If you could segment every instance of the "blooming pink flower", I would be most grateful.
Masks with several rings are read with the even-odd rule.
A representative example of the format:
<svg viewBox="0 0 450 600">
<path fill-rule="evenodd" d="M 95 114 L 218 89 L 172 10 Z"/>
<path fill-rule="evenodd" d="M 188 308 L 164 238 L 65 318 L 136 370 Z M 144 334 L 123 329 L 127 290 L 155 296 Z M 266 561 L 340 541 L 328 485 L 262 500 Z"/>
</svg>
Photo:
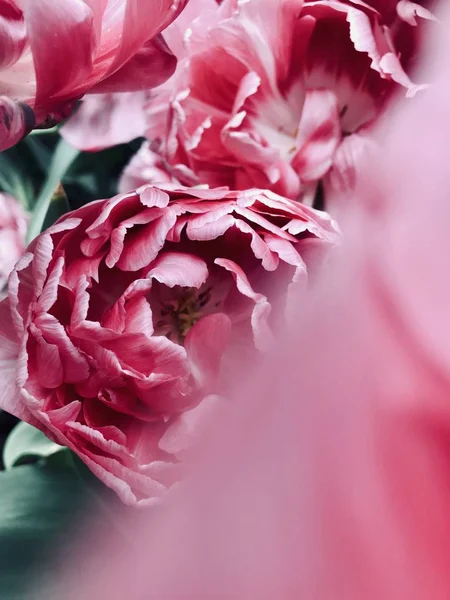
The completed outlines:
<svg viewBox="0 0 450 600">
<path fill-rule="evenodd" d="M 183 9 L 188 0 L 66 0 L 62 3 L 51 0 L 0 0 L 1 47 L 0 100 L 0 150 L 13 144 L 33 126 L 32 112 L 26 106 L 32 107 L 38 125 L 59 120 L 70 113 L 75 101 L 88 92 L 134 91 L 159 85 L 173 73 L 176 60 L 159 34 Z"/>
<path fill-rule="evenodd" d="M 408 96 L 414 95 L 420 87 L 412 82 L 407 73 L 417 49 L 414 21 L 419 17 L 431 18 L 431 14 L 411 7 L 411 2 L 398 2 L 398 15 L 394 18 L 391 11 L 382 12 L 360 1 L 344 0 L 250 0 L 240 3 L 235 0 L 225 0 L 219 7 L 212 1 L 198 1 L 205 6 L 189 24 L 183 16 L 167 32 L 168 43 L 181 59 L 175 76 L 152 94 L 147 107 L 148 131 L 152 149 L 158 151 L 183 184 L 206 183 L 213 186 L 224 185 L 239 189 L 255 186 L 270 189 L 293 199 L 311 200 L 315 193 L 317 182 L 326 176 L 342 141 L 376 119 L 394 93 L 404 90 Z"/>
<path fill-rule="evenodd" d="M 316 271 L 325 250 L 338 239 L 334 224 L 327 215 L 267 192 L 255 190 L 248 191 L 163 189 L 146 186 L 135 192 L 90 204 L 65 216 L 33 242 L 9 278 L 8 298 L 0 305 L 0 359 L 2 376 L 8 381 L 0 398 L 0 407 L 43 429 L 50 437 L 74 450 L 95 474 L 130 504 L 161 496 L 177 475 L 179 463 L 204 412 L 210 409 L 217 395 L 226 393 L 227 376 L 238 346 L 252 353 L 267 348 L 273 327 L 288 309 L 292 294 L 305 286 L 308 270 Z"/>
<path fill-rule="evenodd" d="M 17 261 L 23 253 L 25 249 L 25 237 L 27 226 L 27 218 L 26 214 L 18 202 L 12 197 L 6 194 L 0 193 L 0 292 L 5 285 L 8 276 Z"/>
</svg>

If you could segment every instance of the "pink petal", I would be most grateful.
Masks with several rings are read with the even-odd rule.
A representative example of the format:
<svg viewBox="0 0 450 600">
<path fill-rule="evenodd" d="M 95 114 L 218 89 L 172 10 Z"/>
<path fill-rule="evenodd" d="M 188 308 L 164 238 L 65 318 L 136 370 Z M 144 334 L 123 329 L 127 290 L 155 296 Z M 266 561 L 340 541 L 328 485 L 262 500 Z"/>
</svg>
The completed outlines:
<svg viewBox="0 0 450 600">
<path fill-rule="evenodd" d="M 145 206 L 151 208 L 155 207 L 158 208 L 165 208 L 169 203 L 170 198 L 168 194 L 164 191 L 155 187 L 151 186 L 147 186 L 139 190 L 139 198 L 141 203 Z"/>
<path fill-rule="evenodd" d="M 161 85 L 174 73 L 177 62 L 175 57 L 166 44 L 161 36 L 157 36 L 147 42 L 117 71 L 91 88 L 90 93 L 107 93 L 120 92 L 124 90 L 131 92 L 149 89 Z"/>
<path fill-rule="evenodd" d="M 346 137 L 339 146 L 334 156 L 332 166 L 324 181 L 324 188 L 327 201 L 327 210 L 334 216 L 340 214 L 339 211 L 349 209 L 348 204 L 350 197 L 355 198 L 352 194 L 356 187 L 358 178 L 358 165 L 364 164 L 370 154 L 382 151 L 377 145 L 374 138 L 370 136 L 369 132 L 361 131 Z"/>
<path fill-rule="evenodd" d="M 88 257 L 72 260 L 66 267 L 61 279 L 64 284 L 70 288 L 74 288 L 80 279 L 88 278 L 88 280 L 93 279 L 98 282 L 99 278 L 98 270 L 101 262 L 104 257 L 104 253 L 100 252 L 97 256 Z"/>
<path fill-rule="evenodd" d="M 87 4 L 91 11 L 93 16 L 93 29 L 95 37 L 95 46 L 97 47 L 100 41 L 101 36 L 102 24 L 104 16 L 105 11 L 108 4 L 109 0 L 83 0 Z"/>
<path fill-rule="evenodd" d="M 224 201 L 222 205 L 217 207 L 208 206 L 208 209 L 196 216 L 191 216 L 187 222 L 186 232 L 189 239 L 203 241 L 213 240 L 223 235 L 228 229 L 234 225 L 235 221 L 235 217 L 230 214 L 234 208 L 232 204 Z"/>
<path fill-rule="evenodd" d="M 375 70 L 381 72 L 380 65 L 381 56 L 374 36 L 372 24 L 368 16 L 363 11 L 351 8 L 349 8 L 347 12 L 347 19 L 350 29 L 350 37 L 357 51 L 367 53 L 371 60 L 371 67 Z"/>
<path fill-rule="evenodd" d="M 34 292 L 37 297 L 42 293 L 47 277 L 47 273 L 53 254 L 54 247 L 52 237 L 47 233 L 46 233 L 38 237 L 34 250 L 34 255 L 32 265 L 34 288 Z"/>
<path fill-rule="evenodd" d="M 222 131 L 221 138 L 223 144 L 242 165 L 247 163 L 261 170 L 267 177 L 272 184 L 279 179 L 279 171 L 276 166 L 276 164 L 280 158 L 280 152 L 279 148 L 267 145 L 258 135 L 255 131 L 246 130 L 239 128 L 246 113 L 238 113 L 226 126 Z"/>
<path fill-rule="evenodd" d="M 144 231 L 150 230 L 157 225 L 158 221 L 164 214 L 163 210 L 153 209 L 146 209 L 136 213 L 132 216 L 121 221 L 119 225 L 112 230 L 109 241 L 110 247 L 105 263 L 110 268 L 115 266 L 123 254 L 125 246 L 125 238 L 129 232 L 130 234 L 127 239 L 127 243 L 136 236 L 139 236 Z M 113 228 L 113 222 L 109 222 L 109 227 Z"/>
<path fill-rule="evenodd" d="M 186 335 L 184 344 L 193 376 L 197 383 L 202 388 L 208 388 L 214 385 L 219 376 L 221 359 L 229 340 L 231 332 L 231 322 L 228 316 L 222 313 L 217 313 L 202 317 L 198 322 L 193 325 Z"/>
<path fill-rule="evenodd" d="M 33 257 L 31 253 L 27 252 L 18 261 L 8 280 L 8 292 L 10 303 L 11 320 L 17 333 L 20 335 L 24 334 L 26 323 L 26 316 L 21 312 L 20 292 L 22 291 L 21 280 L 21 271 L 31 270 L 31 265 Z M 32 280 L 26 290 L 28 303 L 32 301 L 33 295 Z"/>
<path fill-rule="evenodd" d="M 300 242 L 297 248 L 293 243 L 269 234 L 265 238 L 267 244 L 272 251 L 277 253 L 281 261 L 293 266 L 295 270 L 288 285 L 286 294 L 283 293 L 280 285 L 280 300 L 283 300 L 285 306 L 284 311 L 287 323 L 292 324 L 298 313 L 299 299 L 303 299 L 303 295 L 306 291 L 308 282 L 308 276 L 307 265 L 303 259 L 304 243 Z M 319 262 L 319 256 L 313 256 L 312 265 L 315 266 L 315 262 Z"/>
<path fill-rule="evenodd" d="M 261 81 L 259 76 L 254 72 L 250 71 L 243 77 L 239 85 L 236 95 L 232 111 L 234 115 L 240 112 L 243 108 L 246 100 L 258 91 Z"/>
<path fill-rule="evenodd" d="M 12 323 L 9 300 L 5 299 L 0 304 L 0 369 L 2 377 L 2 385 L 0 391 L 0 408 L 13 415 L 34 425 L 36 420 L 24 404 L 21 397 L 20 392 L 16 382 L 16 366 L 20 348 L 20 344 Z"/>
<path fill-rule="evenodd" d="M 155 259 L 165 243 L 167 234 L 176 221 L 176 215 L 174 211 L 169 208 L 167 208 L 164 214 L 148 225 L 144 225 L 135 233 L 129 239 L 125 238 L 124 249 L 117 263 L 118 268 L 127 271 L 136 271 L 148 265 L 151 261 Z"/>
<path fill-rule="evenodd" d="M 164 337 L 156 336 L 149 338 L 142 334 L 125 334 L 117 338 L 103 342 L 103 346 L 114 353 L 125 367 L 128 367 L 137 373 L 147 377 L 154 375 L 168 375 L 171 377 L 179 377 L 187 374 L 186 354 L 185 349 Z"/>
<path fill-rule="evenodd" d="M 429 20 L 437 20 L 435 16 L 428 10 L 424 7 L 416 3 L 409 0 L 398 0 L 396 7 L 397 13 L 400 18 L 409 24 L 413 26 L 417 25 L 416 17 Z"/>
<path fill-rule="evenodd" d="M 164 252 L 153 262 L 147 277 L 152 278 L 169 287 L 179 286 L 200 288 L 206 280 L 208 276 L 208 270 L 206 262 L 201 258 L 192 254 L 177 252 Z"/>
<path fill-rule="evenodd" d="M 125 318 L 126 312 L 124 304 L 125 304 L 125 300 L 121 297 L 106 313 L 101 320 L 101 327 L 105 329 L 113 331 L 120 334 L 124 332 L 125 326 Z"/>
<path fill-rule="evenodd" d="M 22 54 L 26 46 L 26 31 L 25 24 L 21 16 L 20 11 L 12 9 L 11 14 L 4 14 L 0 15 L 0 68 L 3 70 L 15 64 Z"/>
<path fill-rule="evenodd" d="M 81 408 L 81 401 L 73 401 L 60 408 L 55 409 L 46 411 L 45 415 L 47 420 L 49 420 L 51 425 L 59 431 L 64 430 L 68 422 L 75 420 L 78 416 L 80 412 Z"/>
<path fill-rule="evenodd" d="M 274 79 L 278 78 L 282 80 L 287 74 L 291 57 L 293 38 L 296 23 L 302 9 L 302 3 L 297 0 L 269 0 L 258 2 L 250 1 L 237 4 L 240 17 L 240 21 L 254 45 L 262 63 L 270 77 Z"/>
<path fill-rule="evenodd" d="M 146 129 L 145 114 L 143 110 L 146 92 L 130 92 L 129 93 L 92 95 L 85 98 L 77 111 L 61 129 L 61 134 L 68 143 L 78 149 L 86 151 L 97 151 L 107 147 L 128 142 L 137 137 L 143 136 Z"/>
<path fill-rule="evenodd" d="M 35 122 L 34 114 L 30 107 L 24 104 L 16 102 L 5 96 L 0 96 L 0 151 L 6 150 L 20 141 L 23 137 L 29 133 L 34 126 Z"/>
<path fill-rule="evenodd" d="M 220 397 L 214 395 L 210 395 L 205 398 L 194 408 L 185 412 L 170 424 L 158 444 L 160 449 L 181 459 L 185 457 L 187 451 L 191 450 L 194 445 L 201 443 L 202 437 L 207 431 L 212 419 L 216 414 L 218 409 L 221 405 Z"/>
<path fill-rule="evenodd" d="M 298 245 L 298 249 L 296 248 L 296 244 L 271 234 L 265 235 L 265 240 L 269 248 L 278 255 L 281 260 L 286 263 L 300 269 L 306 273 L 306 266 L 300 254 L 301 246 L 301 241 Z"/>
<path fill-rule="evenodd" d="M 98 203 L 100 211 L 97 217 L 86 230 L 87 238 L 82 241 L 81 246 L 83 253 L 87 256 L 93 256 L 109 238 L 117 220 L 116 214 L 122 211 L 126 214 L 129 214 L 129 210 L 133 211 L 137 203 L 137 199 L 136 194 L 132 193 L 125 195 L 119 195 L 112 198 L 105 203 L 103 202 Z"/>
<path fill-rule="evenodd" d="M 125 322 L 125 327 L 124 331 L 127 333 L 142 333 L 149 337 L 153 335 L 153 321 L 151 308 L 147 299 L 141 295 L 128 301 L 126 305 Z"/>
<path fill-rule="evenodd" d="M 175 19 L 187 3 L 187 0 L 154 0 L 149 4 L 148 0 L 115 0 L 114 2 L 110 2 L 104 16 L 102 45 L 105 50 L 120 40 L 120 45 L 117 53 L 109 69 L 110 74 L 115 73 L 147 42 L 153 38 Z"/>
<path fill-rule="evenodd" d="M 217 16 L 218 9 L 216 0 L 189 0 L 186 7 L 176 19 L 164 32 L 164 37 L 172 51 L 180 59 L 184 56 L 188 40 L 192 34 L 192 30 L 196 21 L 201 20 L 201 25 L 203 25 L 203 19 L 205 15 L 208 24 L 212 23 Z"/>
<path fill-rule="evenodd" d="M 299 149 L 292 161 L 292 166 L 298 173 L 302 181 L 315 181 L 324 176 L 331 166 L 334 153 L 341 139 L 341 128 L 336 95 L 331 90 L 312 90 L 307 92 L 303 111 L 298 133 L 295 144 Z"/>
<path fill-rule="evenodd" d="M 251 239 L 250 245 L 255 257 L 261 260 L 263 268 L 268 271 L 272 271 L 276 269 L 278 265 L 278 258 L 269 248 L 262 237 L 255 231 L 253 227 L 244 221 L 239 219 L 235 224 L 236 228 L 242 232 L 250 235 Z"/>
<path fill-rule="evenodd" d="M 56 345 L 59 349 L 59 351 L 64 370 L 64 380 L 69 383 L 73 383 L 81 381 L 85 379 L 89 376 L 89 366 L 87 361 L 83 354 L 76 348 L 62 325 L 50 314 L 42 314 L 36 317 L 34 321 L 36 325 L 42 332 L 45 340 L 49 343 Z"/>
<path fill-rule="evenodd" d="M 97 448 L 103 453 L 106 453 L 118 458 L 120 460 L 125 463 L 132 463 L 130 454 L 125 446 L 112 439 L 107 439 L 104 434 L 98 429 L 87 426 L 73 420 L 67 424 L 69 432 L 76 432 L 77 436 L 88 442 L 93 451 Z M 132 464 L 131 466 L 135 468 Z"/>
<path fill-rule="evenodd" d="M 72 448 L 86 464 L 93 473 L 108 487 L 114 490 L 122 501 L 127 505 L 136 506 L 148 506 L 154 504 L 158 498 L 162 496 L 166 491 L 165 486 L 149 477 L 138 472 L 124 465 L 118 460 L 114 458 L 95 453 L 88 444 L 81 446 L 78 444 L 70 443 Z"/>
<path fill-rule="evenodd" d="M 394 53 L 390 52 L 385 54 L 380 61 L 380 66 L 383 70 L 383 72 L 391 76 L 393 80 L 407 89 L 407 97 L 413 97 L 417 92 L 427 88 L 427 84 L 414 84 L 404 70 L 398 57 Z"/>
<path fill-rule="evenodd" d="M 169 416 L 179 414 L 195 405 L 198 399 L 189 385 L 187 380 L 189 374 L 188 363 L 185 359 L 186 372 L 182 378 L 176 377 L 169 378 L 167 375 L 165 379 L 153 377 L 148 379 L 134 379 L 132 382 L 135 392 L 147 408 L 150 414 L 155 418 L 155 416 Z"/>
<path fill-rule="evenodd" d="M 175 180 L 165 168 L 164 160 L 156 153 L 151 150 L 149 142 L 144 142 L 141 147 L 128 164 L 122 173 L 119 183 L 119 193 L 127 192 L 143 186 L 145 184 L 161 182 L 170 182 Z"/>
<path fill-rule="evenodd" d="M 143 333 L 150 337 L 153 333 L 153 322 L 151 309 L 146 297 L 151 287 L 151 281 L 147 280 L 135 280 L 111 308 L 104 316 L 101 321 L 102 327 L 110 329 L 119 333 Z"/>
<path fill-rule="evenodd" d="M 268 324 L 268 318 L 271 310 L 270 305 L 265 296 L 254 291 L 247 277 L 241 267 L 234 262 L 228 259 L 218 258 L 214 262 L 231 273 L 236 284 L 238 291 L 255 302 L 255 307 L 252 314 L 251 321 L 255 345 L 257 349 L 262 351 L 267 349 L 271 345 L 273 337 Z"/>
<path fill-rule="evenodd" d="M 42 313 L 48 312 L 52 307 L 56 301 L 58 296 L 58 288 L 64 268 L 64 257 L 60 256 L 56 261 L 55 264 L 50 273 L 45 284 L 41 295 L 38 301 L 37 312 Z"/>
<path fill-rule="evenodd" d="M 93 14 L 87 4 L 78 0 L 66 0 L 62 3 L 51 0 L 22 0 L 21 4 L 27 29 L 27 34 L 33 56 L 37 82 L 36 101 L 36 106 L 45 105 L 49 99 L 67 89 L 73 89 L 77 83 L 88 77 L 92 69 L 92 55 L 95 43 Z"/>
<path fill-rule="evenodd" d="M 149 409 L 140 399 L 131 386 L 127 388 L 116 389 L 104 388 L 98 396 L 99 401 L 116 413 L 130 416 L 144 422 L 154 423 L 156 421 L 160 421 L 160 414 L 156 414 Z"/>
<path fill-rule="evenodd" d="M 40 337 L 36 337 L 37 346 L 36 357 L 37 362 L 36 379 L 42 387 L 49 388 L 58 388 L 64 381 L 64 374 L 63 367 L 61 362 L 58 348 L 56 345 L 47 343 L 40 333 Z"/>
</svg>

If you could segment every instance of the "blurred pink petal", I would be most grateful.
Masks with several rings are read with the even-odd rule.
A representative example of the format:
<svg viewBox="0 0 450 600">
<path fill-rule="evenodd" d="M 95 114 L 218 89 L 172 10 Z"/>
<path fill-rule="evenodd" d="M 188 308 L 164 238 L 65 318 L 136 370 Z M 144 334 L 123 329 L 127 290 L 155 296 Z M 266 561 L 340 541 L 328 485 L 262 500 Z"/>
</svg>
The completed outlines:
<svg viewBox="0 0 450 600">
<path fill-rule="evenodd" d="M 126 92 L 124 93 L 91 95 L 84 101 L 76 112 L 62 128 L 61 132 L 66 141 L 73 146 L 79 149 L 95 151 L 118 144 L 125 143 L 144 134 L 146 127 L 145 113 L 142 108 L 147 92 Z"/>
<path fill-rule="evenodd" d="M 370 158 L 377 160 L 377 154 L 382 151 L 382 144 L 374 137 L 374 131 L 369 128 L 362 128 L 358 132 L 345 138 L 342 142 L 334 155 L 332 166 L 324 179 L 324 183 L 325 193 L 334 199 L 329 209 L 336 218 L 338 215 L 345 216 L 345 212 L 351 208 L 351 203 L 359 200 L 354 194 L 349 194 L 349 190 L 354 190 L 358 184 L 359 178 L 362 174 L 362 165 Z"/>
</svg>

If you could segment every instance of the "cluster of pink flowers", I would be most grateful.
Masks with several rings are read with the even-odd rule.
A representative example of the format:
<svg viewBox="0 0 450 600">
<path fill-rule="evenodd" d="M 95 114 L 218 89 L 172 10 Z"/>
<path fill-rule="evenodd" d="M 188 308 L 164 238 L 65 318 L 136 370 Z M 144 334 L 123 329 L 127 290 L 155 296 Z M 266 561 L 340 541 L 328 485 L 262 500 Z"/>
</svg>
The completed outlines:
<svg viewBox="0 0 450 600">
<path fill-rule="evenodd" d="M 310 282 L 322 274 L 323 261 L 340 242 L 339 228 L 326 212 L 316 209 L 319 196 L 324 194 L 326 210 L 332 211 L 334 200 L 354 186 L 360 154 L 371 140 L 372 127 L 396 98 L 413 96 L 426 86 L 415 81 L 413 70 L 424 29 L 433 23 L 432 7 L 407 1 L 309 0 L 68 0 L 62 4 L 51 0 L 0 0 L 1 35 L 3 44 L 0 148 L 5 148 L 19 140 L 34 123 L 43 126 L 62 120 L 85 94 L 90 94 L 62 131 L 67 141 L 82 149 L 99 149 L 144 135 L 147 139 L 122 175 L 119 196 L 91 203 L 65 216 L 32 242 L 9 277 L 7 298 L 0 304 L 0 369 L 6 384 L 0 394 L 0 406 L 42 429 L 49 437 L 73 450 L 125 503 L 144 504 L 162 496 L 180 476 L 180 467 L 206 414 L 223 398 L 238 368 L 236 347 L 253 355 L 265 351 L 278 327 L 289 321 L 290 305 L 301 302 Z"/>
<path fill-rule="evenodd" d="M 348 0 L 224 0 L 218 8 L 215 0 L 193 0 L 182 15 L 166 32 L 166 39 L 179 59 L 176 72 L 166 83 L 137 101 L 141 108 L 139 127 L 149 140 L 133 163 L 132 170 L 141 169 L 141 181 L 151 182 L 162 175 L 153 169 L 154 163 L 164 165 L 163 172 L 185 185 L 208 184 L 212 186 L 228 185 L 233 189 L 264 188 L 305 203 L 313 203 L 318 183 L 322 180 L 331 197 L 339 182 L 351 182 L 351 157 L 365 145 L 370 128 L 393 97 L 400 95 L 413 96 L 424 86 L 412 82 L 410 75 L 424 27 L 434 17 L 427 8 L 405 0 L 389 2 L 367 2 Z M 128 105 L 117 102 L 111 109 L 111 97 L 88 100 L 65 130 L 65 137 L 78 148 L 91 149 L 122 141 L 130 130 L 125 115 Z M 92 130 L 93 117 L 101 113 L 108 123 L 105 133 Z"/>
</svg>

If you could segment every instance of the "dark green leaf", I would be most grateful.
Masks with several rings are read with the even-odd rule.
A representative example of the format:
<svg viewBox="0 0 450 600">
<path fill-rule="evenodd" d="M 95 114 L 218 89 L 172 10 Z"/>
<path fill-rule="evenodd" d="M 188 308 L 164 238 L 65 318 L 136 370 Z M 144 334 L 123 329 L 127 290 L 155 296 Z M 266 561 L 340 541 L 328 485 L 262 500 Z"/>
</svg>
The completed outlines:
<svg viewBox="0 0 450 600">
<path fill-rule="evenodd" d="M 82 508 L 86 498 L 86 487 L 70 465 L 49 463 L 23 466 L 0 473 L 0 587 L 2 600 L 26 600 L 29 586 L 33 586 L 33 577 L 55 576 L 54 565 L 58 551 L 63 549 L 74 534 L 73 526 L 81 515 Z"/>
<path fill-rule="evenodd" d="M 63 447 L 53 442 L 48 438 L 41 431 L 30 425 L 24 422 L 19 422 L 7 438 L 3 451 L 3 462 L 6 469 L 10 469 L 15 466 L 27 462 L 39 460 L 41 458 L 45 458 L 64 449 Z"/>
<path fill-rule="evenodd" d="M 79 151 L 69 145 L 61 138 L 53 155 L 47 178 L 42 188 L 33 210 L 30 225 L 27 234 L 28 242 L 35 238 L 41 231 L 48 211 L 51 200 L 63 177 L 75 159 L 79 155 Z"/>
<path fill-rule="evenodd" d="M 23 158 L 16 148 L 14 152 L 10 151 L 0 153 L 0 188 L 5 192 L 15 197 L 24 207 L 28 208 L 33 201 L 34 187 L 31 179 L 24 169 Z"/>
<path fill-rule="evenodd" d="M 108 495 L 91 489 L 74 466 L 72 453 L 66 449 L 36 464 L 19 466 L 7 471 L 0 472 L 0 596 L 2 600 L 63 600 L 62 596 L 42 592 L 48 585 L 53 584 L 62 567 L 75 564 L 82 558 L 76 554 L 77 543 L 81 542 L 79 534 L 89 515 L 103 532 L 115 533 L 122 539 L 116 516 L 108 500 Z"/>
</svg>

